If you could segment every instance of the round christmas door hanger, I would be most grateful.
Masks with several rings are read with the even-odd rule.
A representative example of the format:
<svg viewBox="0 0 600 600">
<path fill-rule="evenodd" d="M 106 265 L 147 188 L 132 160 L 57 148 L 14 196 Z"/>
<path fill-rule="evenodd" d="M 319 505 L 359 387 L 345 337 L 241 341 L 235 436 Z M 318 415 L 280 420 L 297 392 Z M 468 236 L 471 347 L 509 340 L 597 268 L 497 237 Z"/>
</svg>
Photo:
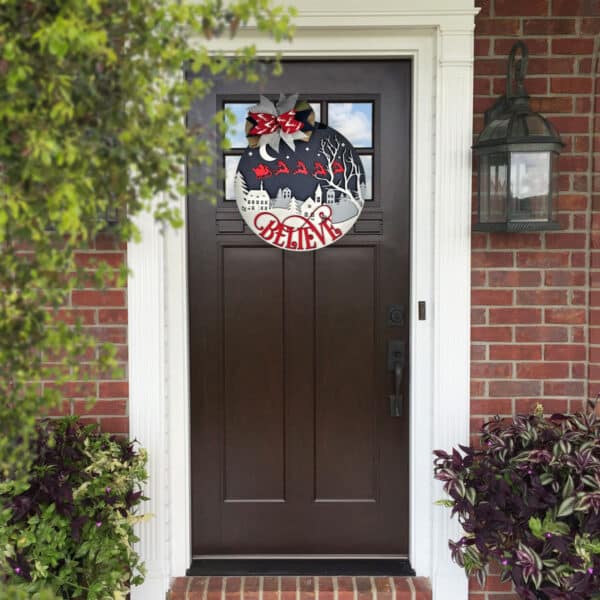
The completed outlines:
<svg viewBox="0 0 600 600">
<path fill-rule="evenodd" d="M 292 251 L 312 251 L 329 245 L 350 231 L 363 209 L 365 192 L 365 173 L 359 155 L 347 139 L 334 129 L 316 122 L 314 113 L 308 102 L 298 102 L 298 95 L 281 96 L 276 104 L 261 95 L 259 103 L 249 109 L 246 125 L 246 131 L 249 145 L 241 157 L 235 177 L 235 197 L 241 215 L 252 231 L 265 241 L 277 247 Z"/>
</svg>

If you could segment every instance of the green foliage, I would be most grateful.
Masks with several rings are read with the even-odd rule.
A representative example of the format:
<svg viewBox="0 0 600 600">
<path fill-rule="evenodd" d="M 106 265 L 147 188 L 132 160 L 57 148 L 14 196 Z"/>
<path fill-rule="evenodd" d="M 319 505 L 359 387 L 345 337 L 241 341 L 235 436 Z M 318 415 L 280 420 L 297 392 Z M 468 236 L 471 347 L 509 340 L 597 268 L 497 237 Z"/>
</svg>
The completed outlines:
<svg viewBox="0 0 600 600">
<path fill-rule="evenodd" d="M 21 586 L 14 586 L 10 585 L 0 589 L 0 600 L 58 600 L 60 599 L 49 590 L 43 590 L 32 595 L 23 590 Z"/>
<path fill-rule="evenodd" d="M 255 60 L 255 48 L 245 47 L 230 57 L 208 52 L 205 39 L 224 34 L 232 35 L 251 20 L 259 30 L 280 40 L 289 36 L 291 10 L 271 7 L 268 0 L 235 0 L 225 5 L 217 0 L 0 0 L 0 479 L 21 476 L 27 472 L 27 450 L 35 419 L 44 408 L 59 403 L 61 382 L 95 376 L 92 368 L 81 369 L 82 357 L 93 348 L 96 370 L 114 366 L 112 349 L 98 344 L 78 323 L 67 323 L 59 311 L 75 288 L 112 286 L 126 277 L 126 270 L 101 269 L 94 277 L 76 264 L 75 250 L 93 246 L 96 235 L 107 226 L 107 214 L 115 218 L 111 233 L 117 241 L 136 239 L 135 215 L 149 210 L 159 222 L 176 226 L 182 222 L 174 199 L 184 191 L 182 172 L 188 159 L 207 166 L 215 160 L 208 140 L 228 125 L 227 114 L 188 130 L 184 118 L 193 100 L 203 97 L 211 87 L 210 76 L 185 80 L 182 69 L 185 64 L 195 71 L 256 82 L 265 66 Z M 202 196 L 213 197 L 215 188 L 206 181 L 197 185 Z M 43 381 L 55 381 L 58 386 L 39 385 Z"/>
<path fill-rule="evenodd" d="M 550 511 L 544 515 L 543 520 L 536 517 L 531 517 L 529 520 L 529 529 L 537 539 L 542 540 L 548 539 L 555 535 L 568 535 L 569 531 L 569 526 L 565 523 L 554 520 Z"/>
<path fill-rule="evenodd" d="M 31 474 L 26 484 L 11 481 L 0 486 L 0 546 L 3 550 L 0 577 L 28 594 L 27 598 L 44 597 L 44 589 L 51 589 L 62 598 L 96 600 L 124 598 L 130 585 L 143 581 L 143 567 L 132 545 L 137 539 L 133 532 L 133 524 L 145 518 L 135 514 L 135 508 L 142 499 L 141 487 L 147 478 L 145 452 L 105 434 L 98 433 L 95 426 L 83 427 L 73 418 L 45 422 L 40 425 L 40 434 L 36 444 Z"/>
</svg>

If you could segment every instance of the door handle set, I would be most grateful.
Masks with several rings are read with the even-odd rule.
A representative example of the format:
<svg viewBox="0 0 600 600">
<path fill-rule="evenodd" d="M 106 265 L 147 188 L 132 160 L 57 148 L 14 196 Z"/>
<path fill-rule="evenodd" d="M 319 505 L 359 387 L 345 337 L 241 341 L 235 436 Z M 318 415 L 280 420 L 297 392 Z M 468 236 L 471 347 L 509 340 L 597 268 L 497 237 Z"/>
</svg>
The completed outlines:
<svg viewBox="0 0 600 600">
<path fill-rule="evenodd" d="M 403 394 L 402 390 L 406 353 L 406 343 L 402 340 L 391 340 L 388 342 L 387 365 L 388 372 L 393 373 L 394 385 L 394 393 L 389 395 L 390 409 L 390 415 L 393 417 L 403 417 Z"/>
</svg>

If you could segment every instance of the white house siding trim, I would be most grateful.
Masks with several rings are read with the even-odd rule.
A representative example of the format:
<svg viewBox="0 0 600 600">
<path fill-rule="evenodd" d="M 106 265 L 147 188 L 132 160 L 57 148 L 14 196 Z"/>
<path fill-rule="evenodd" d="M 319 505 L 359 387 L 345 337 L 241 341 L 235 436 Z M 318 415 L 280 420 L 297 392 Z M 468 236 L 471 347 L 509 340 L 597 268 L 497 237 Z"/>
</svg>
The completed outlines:
<svg viewBox="0 0 600 600">
<path fill-rule="evenodd" d="M 130 409 L 129 413 L 131 437 L 138 440 L 149 452 L 148 472 L 149 481 L 145 491 L 150 500 L 142 505 L 144 512 L 152 514 L 154 519 L 138 526 L 137 532 L 141 539 L 139 549 L 145 561 L 148 575 L 144 584 L 133 593 L 134 598 L 148 600 L 165 599 L 165 588 L 169 582 L 169 554 L 165 551 L 169 532 L 168 508 L 170 499 L 165 481 L 172 466 L 167 450 L 169 437 L 167 413 L 166 366 L 165 357 L 167 337 L 165 333 L 166 316 L 165 309 L 165 241 L 151 215 L 147 213 L 139 216 L 137 224 L 143 235 L 143 241 L 138 244 L 130 244 L 128 250 L 128 266 L 136 275 L 128 280 L 128 319 Z"/>
<path fill-rule="evenodd" d="M 470 216 L 473 34 L 475 10 L 469 0 L 461 0 L 462 7 L 447 9 L 447 0 L 422 0 L 417 8 L 411 0 L 373 1 L 368 12 L 356 0 L 330 1 L 322 11 L 317 0 L 301 0 L 294 3 L 300 10 L 294 42 L 280 45 L 259 39 L 251 28 L 242 32 L 235 40 L 219 42 L 223 51 L 248 42 L 256 43 L 261 53 L 269 54 L 279 50 L 288 57 L 411 58 L 413 62 L 413 93 L 411 314 L 416 316 L 418 300 L 427 302 L 427 321 L 411 321 L 411 484 L 410 559 L 418 575 L 431 577 L 434 600 L 467 600 L 467 578 L 451 563 L 446 540 L 457 532 L 444 510 L 432 504 L 441 492 L 432 480 L 431 450 L 468 441 L 469 408 Z M 129 249 L 129 264 L 134 274 L 129 282 L 130 340 L 130 431 L 150 452 L 149 511 L 156 516 L 141 527 L 140 549 L 148 565 L 147 583 L 133 591 L 133 600 L 163 600 L 171 577 L 184 575 L 190 563 L 190 496 L 188 356 L 187 253 L 185 229 L 160 234 L 149 217 L 139 219 L 143 240 Z"/>
<path fill-rule="evenodd" d="M 469 148 L 472 141 L 472 74 L 473 31 L 447 30 L 441 27 L 438 34 L 440 53 L 437 83 L 437 115 L 434 240 L 434 306 L 435 314 L 434 341 L 434 376 L 432 434 L 434 448 L 448 448 L 460 443 L 467 444 L 469 439 L 470 381 L 469 375 L 470 341 L 470 250 L 471 208 L 471 156 Z M 457 598 L 466 599 L 468 595 L 466 579 L 449 560 L 448 539 L 460 537 L 457 521 L 450 521 L 447 511 L 434 509 L 432 523 L 432 580 L 434 584 L 434 600 Z M 441 497 L 441 486 L 435 485 L 434 497 Z"/>
</svg>

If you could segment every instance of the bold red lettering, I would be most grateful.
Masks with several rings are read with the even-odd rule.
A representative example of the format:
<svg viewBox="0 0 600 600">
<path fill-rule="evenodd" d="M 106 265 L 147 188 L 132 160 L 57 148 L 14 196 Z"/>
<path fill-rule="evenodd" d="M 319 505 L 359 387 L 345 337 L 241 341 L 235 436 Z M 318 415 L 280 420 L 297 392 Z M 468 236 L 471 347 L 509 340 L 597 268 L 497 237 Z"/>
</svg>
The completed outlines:
<svg viewBox="0 0 600 600">
<path fill-rule="evenodd" d="M 301 244 L 302 239 L 301 234 L 301 229 L 293 229 L 286 225 L 287 236 L 287 240 L 285 248 L 294 250 L 299 249 L 303 249 L 302 242 Z"/>
<path fill-rule="evenodd" d="M 312 228 L 307 227 L 303 227 L 301 231 L 303 232 L 304 238 L 306 242 L 306 249 L 310 250 L 316 248 L 316 245 L 314 241 Z"/>
<path fill-rule="evenodd" d="M 317 229 L 312 223 L 308 222 L 308 227 L 311 231 L 311 235 L 317 238 L 320 243 L 320 244 L 324 245 L 325 243 L 325 237 L 323 234 L 322 227 L 321 230 Z"/>
<path fill-rule="evenodd" d="M 257 220 L 255 217 L 255 226 L 260 233 L 260 237 L 269 242 L 275 235 L 278 229 L 279 223 L 277 218 L 273 217 L 265 226 L 261 227 L 257 226 Z M 257 217 L 266 214 L 262 212 L 259 216 L 258 214 Z"/>
<path fill-rule="evenodd" d="M 282 239 L 286 233 L 287 227 L 282 224 L 278 222 L 277 226 L 278 224 L 277 231 L 273 240 L 272 243 L 280 247 L 284 247 L 284 241 L 283 243 Z"/>
<path fill-rule="evenodd" d="M 342 236 L 342 231 L 338 228 L 333 225 L 330 218 L 323 220 L 320 225 L 321 227 L 321 231 L 325 230 L 330 236 L 334 241 Z"/>
</svg>

